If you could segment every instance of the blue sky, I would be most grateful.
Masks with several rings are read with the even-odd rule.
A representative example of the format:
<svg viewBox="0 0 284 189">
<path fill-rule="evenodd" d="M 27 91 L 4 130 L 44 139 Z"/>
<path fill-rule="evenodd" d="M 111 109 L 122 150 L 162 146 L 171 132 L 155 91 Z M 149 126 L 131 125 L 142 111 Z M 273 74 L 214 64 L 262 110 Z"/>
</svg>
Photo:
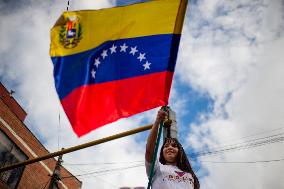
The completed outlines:
<svg viewBox="0 0 284 189">
<path fill-rule="evenodd" d="M 282 133 L 284 111 L 282 107 L 284 91 L 283 81 L 284 77 L 283 71 L 284 25 L 283 0 L 246 0 L 236 1 L 214 0 L 189 1 L 182 35 L 179 53 L 170 99 L 170 105 L 177 113 L 180 139 L 188 154 L 194 156 L 195 152 L 210 150 L 226 145 L 244 142 L 243 137 L 255 135 L 246 139 L 250 140 L 261 137 Z M 12 1 L 0 1 L 0 80 L 9 89 L 16 91 L 14 96 L 28 113 L 25 123 L 51 152 L 63 147 L 69 147 L 151 123 L 154 119 L 157 110 L 148 111 L 129 118 L 120 120 L 95 131 L 79 139 L 73 133 L 59 102 L 54 86 L 52 74 L 52 65 L 49 55 L 49 31 L 62 12 L 66 10 L 67 1 Z M 279 159 L 284 158 L 283 141 L 262 146 L 234 151 L 230 151 L 196 158 L 192 162 L 200 178 L 202 188 L 211 189 L 221 189 L 225 188 L 240 189 L 265 188 L 275 189 L 284 188 L 282 176 L 284 172 L 283 162 L 259 163 L 248 164 L 244 163 L 211 163 L 215 162 L 240 162 Z M 128 185 L 131 186 L 146 185 L 147 180 L 143 163 L 145 147 L 145 142 L 148 132 L 140 134 L 70 154 L 64 157 L 66 167 L 75 175 L 100 170 L 116 168 L 125 166 L 125 162 L 135 162 L 140 161 L 140 167 L 118 171 L 102 175 L 95 174 L 80 178 L 83 182 L 83 189 L 96 187 L 104 189 L 110 189 Z M 71 1 L 70 10 L 109 8 L 118 5 L 124 5 L 140 1 L 105 0 L 97 1 L 87 0 Z M 82 163 L 98 163 L 117 162 L 109 166 L 105 164 L 82 166 L 68 165 L 68 163 L 76 163 L 79 158 Z M 59 126 L 58 117 L 59 112 L 61 117 L 61 121 Z"/>
</svg>

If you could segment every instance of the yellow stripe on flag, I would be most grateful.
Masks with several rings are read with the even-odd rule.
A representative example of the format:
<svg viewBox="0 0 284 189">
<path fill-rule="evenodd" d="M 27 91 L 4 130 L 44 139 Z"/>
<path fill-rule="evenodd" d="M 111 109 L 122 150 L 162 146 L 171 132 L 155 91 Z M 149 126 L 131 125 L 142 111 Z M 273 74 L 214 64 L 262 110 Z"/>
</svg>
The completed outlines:
<svg viewBox="0 0 284 189">
<path fill-rule="evenodd" d="M 57 56 L 64 56 L 79 53 L 94 48 L 107 41 L 120 39 L 163 34 L 180 34 L 182 29 L 183 19 L 187 3 L 187 0 L 157 0 L 144 3 L 135 4 L 127 6 L 98 10 L 89 10 L 68 12 L 64 12 L 51 30 L 51 39 L 50 54 L 52 57 Z M 77 39 L 71 39 L 66 40 L 66 31 L 68 30 L 66 27 L 73 27 L 76 31 Z M 68 26 L 67 21 L 76 18 L 76 22 L 73 22 Z M 71 42 L 71 46 L 67 44 Z"/>
</svg>

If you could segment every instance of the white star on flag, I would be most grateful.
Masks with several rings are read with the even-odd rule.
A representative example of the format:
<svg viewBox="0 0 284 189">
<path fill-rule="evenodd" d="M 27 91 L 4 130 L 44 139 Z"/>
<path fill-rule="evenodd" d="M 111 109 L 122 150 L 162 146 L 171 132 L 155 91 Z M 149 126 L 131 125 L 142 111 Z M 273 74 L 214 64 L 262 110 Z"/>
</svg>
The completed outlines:
<svg viewBox="0 0 284 189">
<path fill-rule="evenodd" d="M 137 59 L 141 60 L 140 61 L 140 62 L 144 59 L 146 59 L 145 56 L 146 53 L 139 53 L 139 57 Z"/>
<path fill-rule="evenodd" d="M 143 64 L 144 68 L 144 70 L 149 69 L 150 69 L 151 62 L 150 64 L 147 60 L 145 64 Z"/>
<path fill-rule="evenodd" d="M 124 43 L 121 47 L 120 45 L 121 49 L 120 52 L 126 52 L 126 49 L 129 47 L 125 45 L 127 44 Z"/>
<path fill-rule="evenodd" d="M 95 58 L 95 63 L 94 64 L 96 65 L 97 69 L 100 63 L 99 58 L 97 58 L 96 60 Z"/>
<path fill-rule="evenodd" d="M 137 51 L 138 53 L 137 46 L 133 47 L 131 47 L 130 55 L 131 54 L 134 56 Z"/>
<path fill-rule="evenodd" d="M 95 80 L 96 70 L 95 72 L 93 68 L 91 72 L 92 78 L 94 78 Z"/>
<path fill-rule="evenodd" d="M 116 53 L 116 51 L 117 45 L 116 47 L 113 43 L 113 46 L 109 49 L 111 50 L 111 54 Z"/>
<path fill-rule="evenodd" d="M 107 55 L 107 50 L 103 50 L 103 53 L 101 55 L 103 58 L 104 60 Z"/>
</svg>

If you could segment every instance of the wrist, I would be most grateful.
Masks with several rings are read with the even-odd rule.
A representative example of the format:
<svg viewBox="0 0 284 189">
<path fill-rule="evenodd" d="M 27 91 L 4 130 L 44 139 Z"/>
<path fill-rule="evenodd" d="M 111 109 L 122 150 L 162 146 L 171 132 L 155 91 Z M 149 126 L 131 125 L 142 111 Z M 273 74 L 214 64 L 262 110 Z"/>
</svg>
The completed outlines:
<svg viewBox="0 0 284 189">
<path fill-rule="evenodd" d="M 154 124 L 158 126 L 162 120 L 156 119 Z"/>
</svg>

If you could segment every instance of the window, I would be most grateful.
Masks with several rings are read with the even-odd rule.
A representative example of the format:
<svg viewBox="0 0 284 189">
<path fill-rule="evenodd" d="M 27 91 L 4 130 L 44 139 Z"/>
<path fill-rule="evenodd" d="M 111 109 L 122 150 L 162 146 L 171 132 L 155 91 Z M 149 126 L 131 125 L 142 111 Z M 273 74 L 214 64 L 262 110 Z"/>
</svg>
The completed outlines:
<svg viewBox="0 0 284 189">
<path fill-rule="evenodd" d="M 4 167 L 15 163 L 21 162 L 27 159 L 28 157 L 10 140 L 6 134 L 4 134 L 0 129 L 0 167 Z M 20 179 L 24 169 L 24 166 L 3 172 L 0 173 L 0 180 L 3 182 L 12 189 L 15 189 Z"/>
</svg>

